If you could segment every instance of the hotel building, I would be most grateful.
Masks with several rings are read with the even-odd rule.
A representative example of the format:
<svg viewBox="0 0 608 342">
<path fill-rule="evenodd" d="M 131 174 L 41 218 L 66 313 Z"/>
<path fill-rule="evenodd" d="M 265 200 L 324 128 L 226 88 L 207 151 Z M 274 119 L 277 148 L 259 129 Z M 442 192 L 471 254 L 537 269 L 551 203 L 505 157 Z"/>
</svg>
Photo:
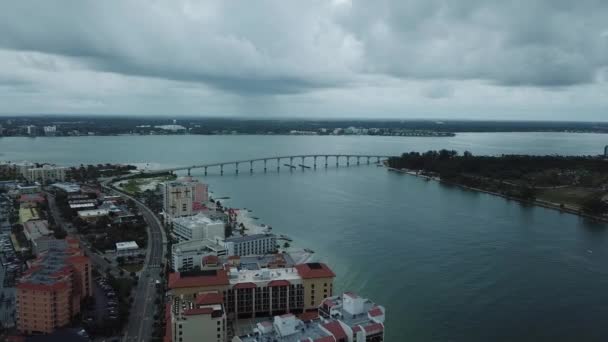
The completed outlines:
<svg viewBox="0 0 608 342">
<path fill-rule="evenodd" d="M 172 341 L 179 342 L 197 341 L 214 342 L 222 342 L 226 341 L 227 327 L 227 320 L 226 313 L 224 308 L 222 295 L 216 291 L 204 293 L 200 293 L 195 299 L 185 299 L 182 297 L 174 297 L 171 307 L 170 317 L 167 321 L 168 334 Z"/>
<path fill-rule="evenodd" d="M 245 256 L 250 255 L 264 255 L 276 251 L 276 236 L 273 234 L 252 234 L 254 235 L 237 236 L 226 238 L 224 242 L 224 245 L 229 255 Z"/>
<path fill-rule="evenodd" d="M 173 228 L 172 232 L 180 241 L 184 241 L 206 239 L 213 240 L 211 241 L 223 240 L 225 235 L 225 222 L 218 220 L 214 220 L 201 213 L 191 216 L 172 218 Z"/>
<path fill-rule="evenodd" d="M 163 205 L 165 216 L 165 221 L 168 222 L 173 218 L 193 215 L 204 208 L 203 204 L 208 201 L 208 186 L 191 177 L 185 177 L 179 180 L 164 183 L 163 196 Z"/>
<path fill-rule="evenodd" d="M 206 256 L 211 255 L 218 256 L 222 256 L 226 255 L 226 251 L 224 247 L 206 239 L 200 239 L 196 240 L 192 240 L 174 244 L 172 245 L 171 262 L 171 268 L 176 271 L 185 271 L 190 270 L 196 266 L 202 266 L 202 259 Z"/>
<path fill-rule="evenodd" d="M 65 181 L 66 172 L 68 168 L 66 167 L 60 167 L 48 165 L 45 165 L 39 168 L 32 168 L 27 170 L 26 175 L 26 179 L 31 182 L 39 182 L 43 184 L 47 184 L 51 182 L 61 181 L 60 182 Z"/>
<path fill-rule="evenodd" d="M 92 295 L 91 265 L 89 260 L 78 247 L 78 241 L 69 238 L 64 240 L 56 240 L 49 245 L 48 250 L 40 255 L 30 263 L 29 269 L 21 278 L 16 287 L 16 299 L 17 327 L 19 332 L 26 334 L 43 333 L 47 334 L 51 333 L 56 329 L 68 325 L 74 316 L 80 313 L 80 304 L 83 299 Z"/>
</svg>

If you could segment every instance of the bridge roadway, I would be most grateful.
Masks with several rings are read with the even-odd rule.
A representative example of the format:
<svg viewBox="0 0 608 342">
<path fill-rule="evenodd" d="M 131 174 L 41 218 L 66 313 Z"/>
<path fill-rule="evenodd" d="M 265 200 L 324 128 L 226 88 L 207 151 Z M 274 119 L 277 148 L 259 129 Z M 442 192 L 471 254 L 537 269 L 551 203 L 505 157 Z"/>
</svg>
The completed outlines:
<svg viewBox="0 0 608 342">
<path fill-rule="evenodd" d="M 200 164 L 170 168 L 143 171 L 142 173 L 153 174 L 180 171 L 187 171 L 189 175 L 192 169 L 204 169 L 206 176 L 208 168 L 220 167 L 220 174 L 225 173 L 223 169 L 225 165 L 235 165 L 235 172 L 239 174 L 239 165 L 249 163 L 249 171 L 253 174 L 255 162 L 263 162 L 265 173 L 267 170 L 267 161 L 276 161 L 276 169 L 280 170 L 281 164 L 281 160 L 289 160 L 289 165 L 290 169 L 301 167 L 306 169 L 305 161 L 308 157 L 313 159 L 313 168 L 317 169 L 317 159 L 324 159 L 324 167 L 328 168 L 328 160 L 331 158 L 335 159 L 336 166 L 340 166 L 340 158 L 346 159 L 346 166 L 350 166 L 351 159 L 356 159 L 356 165 L 361 165 L 361 159 L 365 160 L 368 165 L 374 158 L 378 164 L 382 159 L 386 159 L 392 156 L 380 155 L 335 154 L 307 154 L 305 155 L 297 155 L 279 156 L 259 158 L 204 164 Z M 298 159 L 302 162 L 297 166 L 293 164 L 294 159 Z"/>
</svg>

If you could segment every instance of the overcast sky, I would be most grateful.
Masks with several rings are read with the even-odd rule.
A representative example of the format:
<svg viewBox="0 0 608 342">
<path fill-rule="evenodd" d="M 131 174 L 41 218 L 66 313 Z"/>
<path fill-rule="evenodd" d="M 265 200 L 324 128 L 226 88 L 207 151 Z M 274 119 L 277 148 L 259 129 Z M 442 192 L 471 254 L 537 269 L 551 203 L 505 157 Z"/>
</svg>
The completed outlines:
<svg viewBox="0 0 608 342">
<path fill-rule="evenodd" d="M 0 114 L 64 113 L 180 116 L 184 115 L 258 117 L 391 118 L 427 118 L 608 120 L 608 0 L 514 0 L 510 1 L 436 0 L 214 1 L 149 0 L 93 1 L 16 1 L 0 1 Z"/>
</svg>

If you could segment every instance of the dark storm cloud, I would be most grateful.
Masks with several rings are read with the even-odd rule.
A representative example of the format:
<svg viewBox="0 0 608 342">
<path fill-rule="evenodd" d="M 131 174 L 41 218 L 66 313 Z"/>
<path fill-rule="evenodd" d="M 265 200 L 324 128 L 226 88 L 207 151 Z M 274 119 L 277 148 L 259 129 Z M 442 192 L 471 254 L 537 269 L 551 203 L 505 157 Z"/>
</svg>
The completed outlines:
<svg viewBox="0 0 608 342">
<path fill-rule="evenodd" d="M 600 70 L 608 65 L 608 1 L 517 0 L 513 1 L 447 0 L 321 1 L 300 2 L 274 1 L 239 2 L 157 1 L 20 1 L 4 1 L 0 6 L 0 48 L 21 51 L 32 51 L 68 57 L 91 69 L 121 74 L 200 83 L 234 94 L 283 94 L 304 93 L 315 89 L 347 87 L 359 83 L 359 78 L 377 75 L 413 80 L 480 80 L 503 86 L 563 87 L 592 83 Z M 432 89 L 425 95 L 432 97 L 448 97 L 452 91 Z"/>
</svg>

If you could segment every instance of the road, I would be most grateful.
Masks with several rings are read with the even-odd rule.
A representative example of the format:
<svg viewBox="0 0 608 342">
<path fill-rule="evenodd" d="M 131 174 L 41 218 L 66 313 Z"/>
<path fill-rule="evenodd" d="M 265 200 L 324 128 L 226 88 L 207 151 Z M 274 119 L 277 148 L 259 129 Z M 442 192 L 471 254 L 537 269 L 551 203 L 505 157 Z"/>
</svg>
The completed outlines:
<svg viewBox="0 0 608 342">
<path fill-rule="evenodd" d="M 155 284 L 157 280 L 162 281 L 160 274 L 163 268 L 166 242 L 166 237 L 161 223 L 151 210 L 141 202 L 129 195 L 107 186 L 108 181 L 101 184 L 106 191 L 119 194 L 125 198 L 133 200 L 137 205 L 147 224 L 148 239 L 146 257 L 138 282 L 125 335 L 123 341 L 135 342 L 136 341 L 141 342 L 150 340 L 153 328 L 155 310 L 156 288 Z M 164 314 L 160 311 L 159 315 Z"/>
</svg>

